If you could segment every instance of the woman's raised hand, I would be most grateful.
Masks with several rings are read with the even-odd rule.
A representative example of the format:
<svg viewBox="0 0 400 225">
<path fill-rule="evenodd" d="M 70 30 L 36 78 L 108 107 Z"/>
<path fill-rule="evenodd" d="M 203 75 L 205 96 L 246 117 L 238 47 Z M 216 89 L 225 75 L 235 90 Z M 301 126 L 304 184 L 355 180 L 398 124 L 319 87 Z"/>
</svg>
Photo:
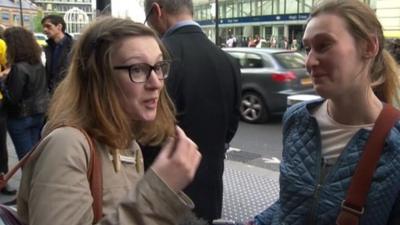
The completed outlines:
<svg viewBox="0 0 400 225">
<path fill-rule="evenodd" d="M 201 155 L 196 144 L 189 138 L 186 135 L 182 129 L 176 126 L 176 138 L 169 138 L 167 142 L 164 146 L 151 167 L 158 175 L 170 188 L 176 192 L 180 191 L 184 188 L 193 180 L 201 159 Z"/>
</svg>

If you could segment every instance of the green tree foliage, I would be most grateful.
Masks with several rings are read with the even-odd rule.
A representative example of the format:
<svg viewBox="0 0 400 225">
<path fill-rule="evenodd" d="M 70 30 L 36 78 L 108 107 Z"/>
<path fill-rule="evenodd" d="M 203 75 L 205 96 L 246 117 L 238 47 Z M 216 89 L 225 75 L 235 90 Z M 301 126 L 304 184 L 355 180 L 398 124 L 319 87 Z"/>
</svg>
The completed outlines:
<svg viewBox="0 0 400 225">
<path fill-rule="evenodd" d="M 42 11 L 38 11 L 38 13 L 34 16 L 33 21 L 33 30 L 34 32 L 38 32 L 40 33 L 42 32 L 42 28 L 41 21 L 44 16 L 43 12 Z"/>
</svg>

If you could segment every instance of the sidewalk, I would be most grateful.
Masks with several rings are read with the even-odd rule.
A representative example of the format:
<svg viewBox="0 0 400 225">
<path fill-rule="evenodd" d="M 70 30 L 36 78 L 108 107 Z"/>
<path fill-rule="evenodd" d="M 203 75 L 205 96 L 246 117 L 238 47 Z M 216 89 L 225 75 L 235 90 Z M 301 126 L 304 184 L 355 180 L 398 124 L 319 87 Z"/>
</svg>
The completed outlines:
<svg viewBox="0 0 400 225">
<path fill-rule="evenodd" d="M 277 199 L 279 191 L 278 181 L 279 173 L 266 169 L 245 164 L 244 163 L 227 160 L 225 162 L 224 185 L 223 208 L 223 213 L 222 218 L 229 220 L 240 221 L 247 221 L 270 205 Z M 17 157 L 11 140 L 9 136 L 7 141 L 9 156 L 9 167 L 13 166 L 17 162 Z M 19 171 L 13 178 L 9 184 L 13 187 L 19 187 L 20 173 Z M 4 202 L 12 200 L 16 196 L 7 196 L 0 194 L 0 202 Z"/>
<path fill-rule="evenodd" d="M 278 182 L 279 178 L 279 173 L 274 171 L 257 167 L 234 161 L 225 160 L 224 185 L 223 208 L 222 218 L 235 221 L 247 221 L 253 218 L 253 216 L 261 212 L 277 200 L 279 193 L 279 186 Z"/>
</svg>

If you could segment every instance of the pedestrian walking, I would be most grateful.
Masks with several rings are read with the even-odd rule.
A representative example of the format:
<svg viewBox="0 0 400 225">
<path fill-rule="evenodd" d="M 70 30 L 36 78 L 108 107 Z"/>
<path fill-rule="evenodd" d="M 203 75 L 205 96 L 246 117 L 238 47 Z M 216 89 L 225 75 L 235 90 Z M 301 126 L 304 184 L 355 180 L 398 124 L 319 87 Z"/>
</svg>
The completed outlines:
<svg viewBox="0 0 400 225">
<path fill-rule="evenodd" d="M 4 104 L 5 98 L 3 94 L 0 89 L 0 174 L 6 174 L 8 171 L 8 161 L 7 138 L 7 125 L 6 121 L 7 117 L 7 113 L 5 109 Z M 6 56 L 7 47 L 3 37 L 4 30 L 3 26 L 0 26 L 0 82 L 3 82 L 6 75 L 9 71 L 9 67 Z M 10 185 L 6 185 L 0 192 L 6 195 L 12 195 L 16 194 L 16 190 L 11 187 Z"/>
<path fill-rule="evenodd" d="M 166 225 L 177 224 L 193 206 L 193 202 L 181 191 L 193 178 L 201 158 L 196 146 L 175 123 L 173 105 L 165 90 L 164 81 L 168 76 L 170 63 L 167 52 L 155 32 L 143 25 L 130 20 L 110 17 L 96 20 L 81 36 L 73 49 L 70 69 L 66 77 L 55 90 L 48 112 L 48 121 L 43 131 L 43 138 L 23 170 L 17 200 L 19 218 L 26 224 L 32 225 L 55 224 L 59 225 L 120 224 L 138 225 L 149 224 Z M 94 200 L 88 178 L 89 162 L 97 158 L 102 172 L 100 186 L 94 186 L 101 189 L 102 217 L 99 221 L 94 221 L 95 217 L 92 206 Z M 142 153 L 136 141 L 141 140 L 156 144 L 164 143 L 161 153 L 148 171 L 144 174 Z M 95 150 L 95 157 L 91 156 L 91 143 Z M 90 138 L 85 139 L 85 132 Z"/>
<path fill-rule="evenodd" d="M 168 91 L 172 98 L 177 109 L 177 122 L 187 134 L 199 147 L 202 157 L 202 161 L 194 180 L 184 191 L 193 199 L 195 206 L 194 212 L 200 217 L 210 222 L 221 216 L 223 189 L 222 177 L 224 169 L 225 153 L 237 129 L 240 114 L 239 110 L 240 100 L 240 69 L 234 60 L 209 40 L 197 23 L 193 21 L 193 2 L 189 0 L 146 0 L 144 4 L 148 19 L 147 23 L 162 35 L 162 39 L 170 53 L 173 61 L 170 74 L 166 83 Z M 145 160 L 150 159 L 149 151 L 145 151 Z"/>
<path fill-rule="evenodd" d="M 4 39 L 7 45 L 7 60 L 10 65 L 10 69 L 3 86 L 2 93 L 4 93 L 5 101 L 4 107 L 7 112 L 7 127 L 11 138 L 14 144 L 18 158 L 22 159 L 25 154 L 37 143 L 40 137 L 40 132 L 44 122 L 44 116 L 48 106 L 49 96 L 47 86 L 46 73 L 41 61 L 41 48 L 37 43 L 31 31 L 21 27 L 12 27 L 5 30 L 4 35 Z"/>
<path fill-rule="evenodd" d="M 276 202 L 254 218 L 249 224 L 266 225 L 289 224 L 293 225 L 316 224 L 320 225 L 343 224 L 334 222 L 344 215 L 353 219 L 359 215 L 360 220 L 350 224 L 369 225 L 391 225 L 400 224 L 400 142 L 400 122 L 395 123 L 386 137 L 382 153 L 379 157 L 376 168 L 372 167 L 373 177 L 363 209 L 344 203 L 356 170 L 365 153 L 364 148 L 374 126 L 383 125 L 376 122 L 385 104 L 390 104 L 399 97 L 396 91 L 399 87 L 398 72 L 392 56 L 383 48 L 384 38 L 381 26 L 373 10 L 359 0 L 325 0 L 318 4 L 311 14 L 304 31 L 303 42 L 307 53 L 306 60 L 306 67 L 311 76 L 316 91 L 324 99 L 311 102 L 300 103 L 289 108 L 283 119 L 283 159 L 280 166 L 280 196 Z"/>
<path fill-rule="evenodd" d="M 42 19 L 41 23 L 43 27 L 43 33 L 48 37 L 47 41 L 47 45 L 44 49 L 46 60 L 46 64 L 45 64 L 48 82 L 50 93 L 53 93 L 59 82 L 65 77 L 70 60 L 69 60 L 72 47 L 73 43 L 73 39 L 66 31 L 66 24 L 64 20 L 61 16 L 57 15 L 47 15 Z"/>
</svg>

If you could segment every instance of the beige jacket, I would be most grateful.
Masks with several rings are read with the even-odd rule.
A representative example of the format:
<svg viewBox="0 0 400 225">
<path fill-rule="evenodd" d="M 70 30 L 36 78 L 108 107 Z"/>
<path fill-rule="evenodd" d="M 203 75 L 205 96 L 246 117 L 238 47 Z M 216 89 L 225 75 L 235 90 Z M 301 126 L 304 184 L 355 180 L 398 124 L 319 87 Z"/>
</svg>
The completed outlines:
<svg viewBox="0 0 400 225">
<path fill-rule="evenodd" d="M 18 195 L 18 213 L 22 221 L 30 225 L 88 225 L 93 223 L 92 198 L 87 175 L 90 152 L 89 145 L 85 137 L 79 130 L 69 127 L 63 127 L 53 131 L 41 141 L 31 161 L 24 167 Z M 132 142 L 132 147 L 120 154 L 131 158 L 139 156 L 138 160 L 131 160 L 132 162 L 122 162 L 120 171 L 116 174 L 106 146 L 96 142 L 96 150 L 102 162 L 103 184 L 103 210 L 104 218 L 97 224 L 118 225 L 134 225 L 139 224 L 152 225 L 177 224 L 186 210 L 193 208 L 193 203 L 184 193 L 176 194 L 158 177 L 154 171 L 150 170 L 143 175 L 143 160 L 139 147 L 136 142 Z"/>
</svg>

